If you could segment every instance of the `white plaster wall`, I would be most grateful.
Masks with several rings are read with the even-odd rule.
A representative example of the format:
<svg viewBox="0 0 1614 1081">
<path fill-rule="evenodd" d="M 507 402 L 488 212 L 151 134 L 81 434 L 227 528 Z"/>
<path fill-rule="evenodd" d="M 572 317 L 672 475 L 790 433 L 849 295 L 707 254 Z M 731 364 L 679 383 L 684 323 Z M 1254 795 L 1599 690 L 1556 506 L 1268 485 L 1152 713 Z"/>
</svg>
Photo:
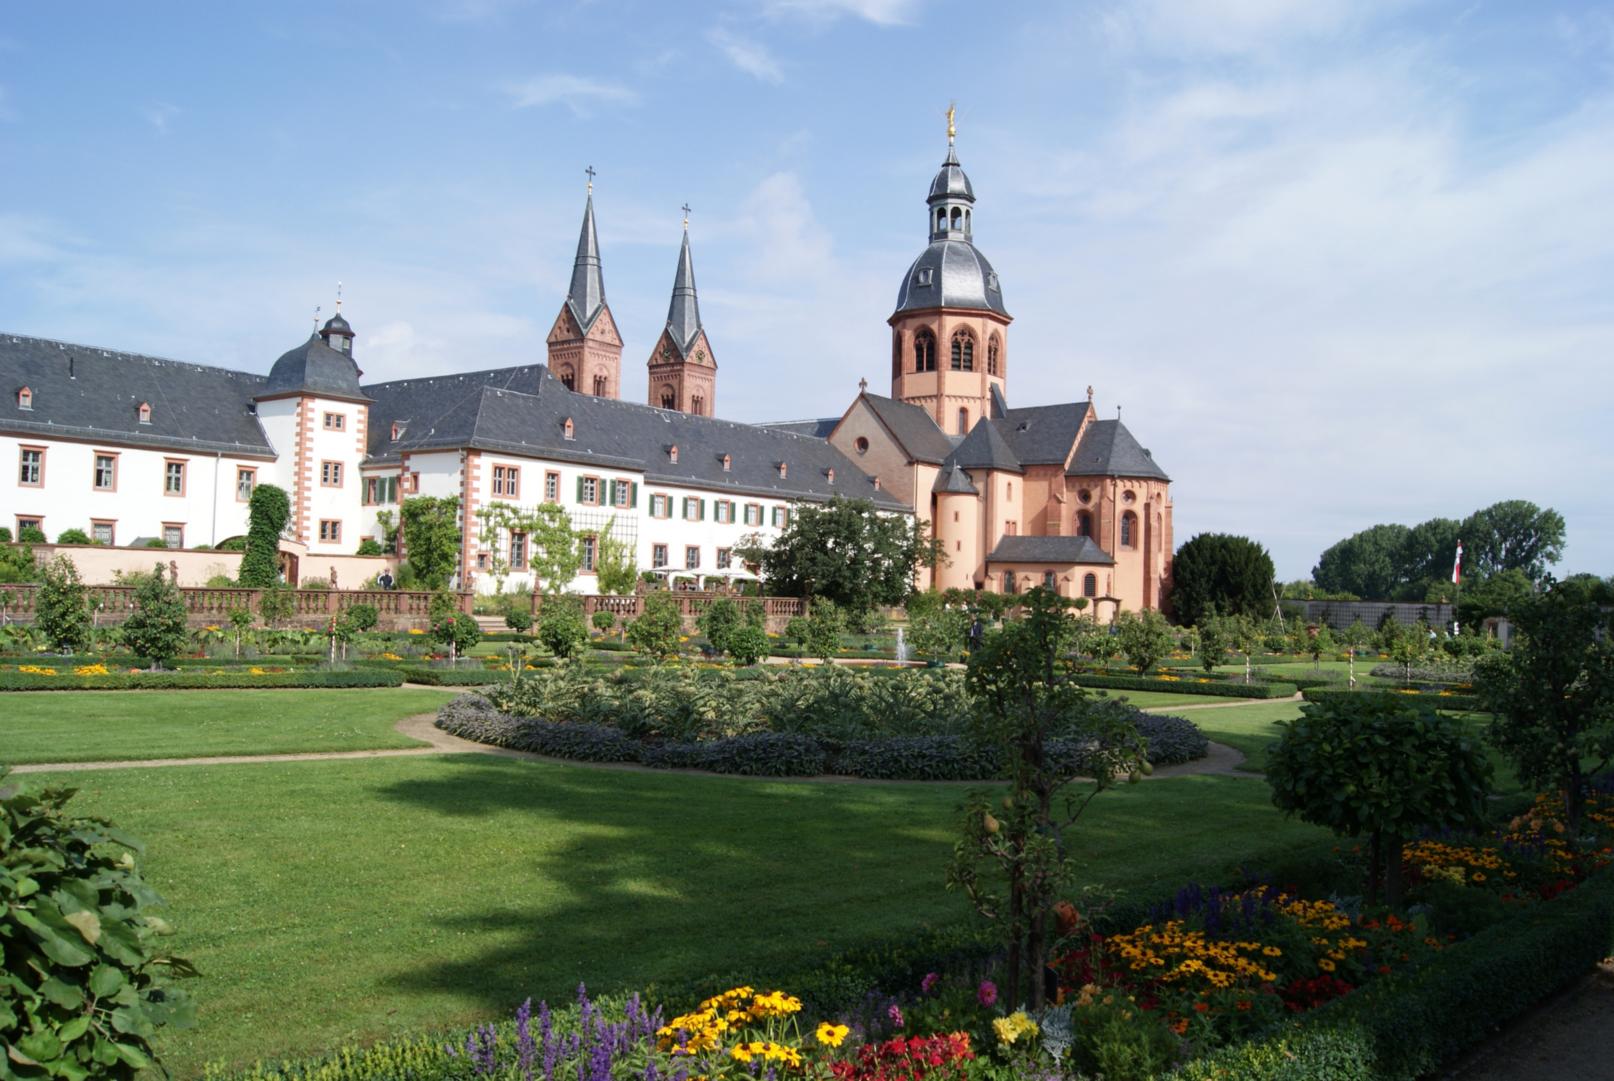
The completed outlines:
<svg viewBox="0 0 1614 1081">
<path fill-rule="evenodd" d="M 365 407 L 356 403 L 316 398 L 311 401 L 310 430 L 312 435 L 309 486 L 308 542 L 310 554 L 350 554 L 356 551 L 362 532 L 362 483 L 359 468 L 363 456 L 358 441 L 359 415 Z M 326 460 L 343 464 L 341 487 L 326 487 L 321 484 L 321 465 Z M 334 519 L 341 522 L 341 539 L 333 544 L 319 541 L 319 522 L 323 519 Z M 341 414 L 345 419 L 345 429 L 340 431 L 325 430 L 323 423 L 325 413 Z"/>
<path fill-rule="evenodd" d="M 692 545 L 701 548 L 701 564 L 698 574 L 717 572 L 716 551 L 719 547 L 733 548 L 743 537 L 758 533 L 766 543 L 772 543 L 782 531 L 773 525 L 775 508 L 792 506 L 781 499 L 658 484 L 646 484 L 641 498 L 644 515 L 640 527 L 638 560 L 641 570 L 653 569 L 653 545 L 664 542 L 668 547 L 668 566 L 678 570 L 686 568 L 685 548 Z M 706 499 L 705 521 L 688 521 L 683 518 L 683 500 L 686 496 Z M 650 517 L 650 497 L 653 493 L 671 496 L 671 517 L 663 519 Z M 721 498 L 735 502 L 734 522 L 725 524 L 716 521 L 715 502 Z M 763 511 L 762 524 L 758 526 L 745 525 L 744 510 L 747 503 L 761 504 Z"/>
</svg>

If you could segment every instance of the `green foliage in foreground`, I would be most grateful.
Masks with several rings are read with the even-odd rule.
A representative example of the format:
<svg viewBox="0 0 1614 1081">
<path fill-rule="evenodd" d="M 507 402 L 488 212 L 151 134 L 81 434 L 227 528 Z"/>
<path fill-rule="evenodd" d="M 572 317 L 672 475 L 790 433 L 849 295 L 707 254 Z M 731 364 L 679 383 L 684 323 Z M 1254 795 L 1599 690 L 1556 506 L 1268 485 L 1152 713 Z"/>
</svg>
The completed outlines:
<svg viewBox="0 0 1614 1081">
<path fill-rule="evenodd" d="M 6 992 L 0 999 L 0 1078 L 129 1078 L 153 1065 L 150 1041 L 163 1026 L 192 1024 L 195 1015 L 185 995 L 169 984 L 172 977 L 194 974 L 189 963 L 159 949 L 155 939 L 171 930 L 154 912 L 163 902 L 137 872 L 134 856 L 142 850 L 138 842 L 102 819 L 70 816 L 64 809 L 74 790 L 48 788 L 35 794 L 23 791 L 0 766 L 0 985 Z"/>
<path fill-rule="evenodd" d="M 368 667 L 351 670 L 329 670 L 306 668 L 253 675 L 249 666 L 229 665 L 216 672 L 191 669 L 150 672 L 110 672 L 106 675 L 80 676 L 65 668 L 52 676 L 18 672 L 0 672 L 0 691 L 81 691 L 252 688 L 281 688 L 398 687 L 406 680 L 404 674 L 396 670 Z"/>
</svg>

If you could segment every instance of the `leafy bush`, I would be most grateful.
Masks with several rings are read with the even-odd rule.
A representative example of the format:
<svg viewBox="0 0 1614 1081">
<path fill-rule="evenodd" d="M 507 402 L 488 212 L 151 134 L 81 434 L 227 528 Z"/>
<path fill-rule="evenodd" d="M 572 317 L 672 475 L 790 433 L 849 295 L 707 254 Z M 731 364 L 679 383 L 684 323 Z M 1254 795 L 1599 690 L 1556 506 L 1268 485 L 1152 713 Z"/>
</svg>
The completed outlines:
<svg viewBox="0 0 1614 1081">
<path fill-rule="evenodd" d="M 559 658 L 571 658 L 587 647 L 590 638 L 584 621 L 582 602 L 578 597 L 567 595 L 553 595 L 545 598 L 538 616 L 537 635 L 542 644 Z"/>
<path fill-rule="evenodd" d="M 259 614 L 267 627 L 274 628 L 279 623 L 291 617 L 295 609 L 295 598 L 292 590 L 283 586 L 272 586 L 262 590 L 259 601 Z"/>
<path fill-rule="evenodd" d="M 126 619 L 120 629 L 123 642 L 134 654 L 148 659 L 153 667 L 166 666 L 185 648 L 187 615 L 182 595 L 175 584 L 165 580 L 163 566 L 157 563 L 153 575 L 138 586 L 133 599 L 136 608 Z"/>
<path fill-rule="evenodd" d="M 369 631 L 377 625 L 379 618 L 379 614 L 375 606 L 367 604 L 353 604 L 346 609 L 345 618 L 354 630 L 361 633 Z"/>
<path fill-rule="evenodd" d="M 744 665 L 752 665 L 769 655 L 770 640 L 761 626 L 746 624 L 735 628 L 729 633 L 727 641 L 727 650 L 737 664 Z"/>
<path fill-rule="evenodd" d="M 1147 713 L 1134 709 L 1133 721 L 1146 744 L 1148 760 L 1154 765 L 1166 765 L 1179 764 L 1205 757 L 1209 746 L 1208 738 L 1191 721 L 1180 717 Z"/>
<path fill-rule="evenodd" d="M 529 610 L 521 608 L 512 607 L 506 612 L 504 617 L 506 626 L 517 635 L 524 636 L 531 628 L 533 624 L 533 618 Z M 502 639 L 504 636 L 487 635 L 488 641 Z"/>
<path fill-rule="evenodd" d="M 667 591 L 654 591 L 645 596 L 641 614 L 627 625 L 626 640 L 637 650 L 660 660 L 677 654 L 682 630 L 682 617 L 677 600 Z"/>
<path fill-rule="evenodd" d="M 433 639 L 449 647 L 451 658 L 474 646 L 481 639 L 481 629 L 474 618 L 462 612 L 454 612 L 434 618 L 430 632 Z"/>
<path fill-rule="evenodd" d="M 71 652 L 86 647 L 89 643 L 92 627 L 87 594 L 75 565 L 66 556 L 58 555 L 43 567 L 43 581 L 36 594 L 35 607 L 35 626 L 46 636 L 53 648 L 63 652 Z"/>
<path fill-rule="evenodd" d="M 242 587 L 269 588 L 279 581 L 279 538 L 290 516 L 290 499 L 284 489 L 272 484 L 264 483 L 255 486 L 249 498 L 249 526 L 238 574 Z M 265 612 L 265 621 L 274 624 Z"/>
<path fill-rule="evenodd" d="M 0 999 L 0 1042 L 8 1050 L 0 1070 L 4 1077 L 129 1078 L 155 1066 L 150 1040 L 162 1026 L 184 1027 L 193 1021 L 193 1007 L 168 979 L 193 974 L 189 964 L 158 949 L 155 939 L 169 931 L 167 923 L 153 913 L 163 902 L 140 876 L 133 855 L 141 852 L 140 844 L 100 818 L 71 817 L 64 809 L 74 790 L 52 788 L 33 795 L 6 781 L 7 770 L 0 765 L 0 961 L 6 992 Z"/>
<path fill-rule="evenodd" d="M 597 725 L 553 722 L 536 718 L 517 718 L 500 712 L 485 697 L 470 695 L 461 697 L 441 707 L 436 724 L 444 731 L 476 742 L 580 761 L 611 762 L 631 762 L 639 759 L 639 744 L 616 729 Z"/>
<path fill-rule="evenodd" d="M 361 556 L 380 556 L 384 554 L 382 547 L 379 541 L 372 537 L 365 537 L 360 541 L 355 554 Z"/>
<path fill-rule="evenodd" d="M 669 741 L 643 744 L 640 759 L 644 764 L 658 768 L 695 769 L 721 773 L 774 777 L 815 776 L 826 772 L 827 756 L 823 747 L 811 737 L 779 733 L 759 732 L 734 737 L 698 742 Z"/>
<path fill-rule="evenodd" d="M 802 645 L 811 655 L 827 661 L 835 656 L 839 649 L 840 637 L 846 623 L 843 613 L 829 598 L 820 597 L 813 600 L 807 619 L 806 635 Z"/>
<path fill-rule="evenodd" d="M 48 542 L 43 530 L 35 526 L 25 526 L 19 529 L 17 537 L 19 543 L 28 544 L 44 544 Z"/>
<path fill-rule="evenodd" d="M 92 543 L 90 536 L 82 529 L 70 528 L 60 532 L 56 543 L 60 545 L 88 545 Z"/>
</svg>

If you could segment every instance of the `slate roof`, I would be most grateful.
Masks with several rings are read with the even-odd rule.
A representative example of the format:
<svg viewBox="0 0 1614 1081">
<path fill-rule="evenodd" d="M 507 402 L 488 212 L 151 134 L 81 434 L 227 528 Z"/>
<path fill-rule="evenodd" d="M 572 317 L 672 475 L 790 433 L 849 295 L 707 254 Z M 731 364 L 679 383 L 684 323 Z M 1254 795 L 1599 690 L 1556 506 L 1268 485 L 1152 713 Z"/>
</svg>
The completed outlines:
<svg viewBox="0 0 1614 1081">
<path fill-rule="evenodd" d="M 998 428 L 1001 422 L 983 419 L 978 421 L 970 433 L 956 449 L 949 462 L 967 469 L 987 469 L 1019 473 L 1024 473 L 1022 464 Z"/>
<path fill-rule="evenodd" d="M 256 416 L 248 410 L 253 398 L 265 391 L 265 376 L 91 346 L 0 333 L 0 375 L 5 396 L 0 402 L 0 428 L 16 433 L 111 442 L 139 446 L 272 456 L 274 452 Z M 25 385 L 33 391 L 33 410 L 19 410 L 16 391 Z M 139 425 L 137 411 L 142 401 L 152 405 L 151 424 Z"/>
<path fill-rule="evenodd" d="M 825 500 L 834 495 L 870 499 L 886 510 L 910 509 L 900 499 L 873 487 L 872 479 L 858 465 L 823 439 L 777 427 L 750 425 L 570 392 L 540 364 L 521 367 L 371 386 L 370 464 L 397 461 L 400 452 L 465 447 L 643 472 L 647 481 L 786 499 Z M 390 439 L 393 420 L 406 421 L 400 441 Z M 564 421 L 573 420 L 575 439 L 564 439 Z M 670 460 L 669 447 L 680 450 L 677 464 Z M 721 460 L 728 454 L 732 466 L 725 473 Z M 779 462 L 786 462 L 786 477 L 778 476 Z"/>
<path fill-rule="evenodd" d="M 947 156 L 932 182 L 927 201 L 934 203 L 951 199 L 958 199 L 973 203 L 975 199 L 973 188 L 958 159 L 955 147 L 950 141 Z"/>
<path fill-rule="evenodd" d="M 955 461 L 939 472 L 931 490 L 936 493 L 978 494 L 977 489 L 967 474 Z"/>
<path fill-rule="evenodd" d="M 1066 475 L 1093 475 L 1152 478 L 1169 481 L 1169 477 L 1155 462 L 1147 450 L 1143 448 L 1118 419 L 1089 423 Z"/>
<path fill-rule="evenodd" d="M 827 438 L 842 418 L 832 417 L 796 421 L 764 422 L 759 426 L 822 439 Z"/>
<path fill-rule="evenodd" d="M 953 451 L 954 445 L 923 409 L 912 404 L 864 392 L 861 396 L 911 459 L 915 461 L 937 464 L 944 462 Z"/>
<path fill-rule="evenodd" d="M 988 310 L 1007 316 L 1002 297 L 1000 281 L 988 260 L 969 240 L 950 237 L 933 240 L 908 269 L 900 285 L 895 312 L 943 307 Z"/>
<path fill-rule="evenodd" d="M 666 326 L 667 333 L 681 356 L 686 357 L 702 327 L 699 311 L 687 226 L 683 237 Z"/>
<path fill-rule="evenodd" d="M 272 367 L 260 397 L 305 392 L 324 396 L 355 400 L 367 400 L 359 385 L 359 372 L 351 356 L 330 347 L 320 335 L 315 334 L 307 341 L 282 355 Z"/>
<path fill-rule="evenodd" d="M 1052 563 L 1061 564 L 1113 564 L 1114 560 L 1089 537 L 1061 535 L 1057 536 L 1002 536 L 986 562 Z"/>
<path fill-rule="evenodd" d="M 566 302 L 581 330 L 586 333 L 606 303 L 591 192 L 587 199 L 570 285 Z"/>
</svg>

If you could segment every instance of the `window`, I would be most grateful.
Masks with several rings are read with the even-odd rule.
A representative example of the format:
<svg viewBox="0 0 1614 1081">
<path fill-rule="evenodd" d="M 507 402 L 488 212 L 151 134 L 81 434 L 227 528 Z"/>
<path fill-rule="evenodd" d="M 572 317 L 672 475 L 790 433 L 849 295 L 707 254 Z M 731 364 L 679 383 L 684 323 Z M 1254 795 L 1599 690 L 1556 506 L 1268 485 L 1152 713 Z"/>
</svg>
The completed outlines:
<svg viewBox="0 0 1614 1081">
<path fill-rule="evenodd" d="M 661 408 L 669 410 L 676 409 L 676 396 L 672 386 L 664 386 L 661 391 Z"/>
<path fill-rule="evenodd" d="M 668 562 L 668 546 L 665 544 L 652 544 L 652 568 L 663 568 L 667 566 Z"/>
<path fill-rule="evenodd" d="M 951 342 L 951 354 L 950 361 L 952 370 L 970 372 L 974 371 L 974 344 L 973 337 L 967 330 L 961 330 L 953 335 Z"/>
<path fill-rule="evenodd" d="M 969 431 L 969 412 L 967 408 L 960 407 L 958 411 L 957 428 L 958 434 L 963 435 L 967 435 Z"/>
<path fill-rule="evenodd" d="M 43 487 L 43 481 L 45 448 L 24 446 L 20 449 L 18 485 L 28 487 Z"/>
<path fill-rule="evenodd" d="M 1016 536 L 1018 531 L 1017 521 L 1010 520 L 1005 522 L 1005 527 L 1004 532 L 1006 536 Z"/>
<path fill-rule="evenodd" d="M 410 472 L 407 476 L 407 489 L 409 494 L 419 494 L 420 490 L 420 474 L 417 472 Z"/>
<path fill-rule="evenodd" d="M 1051 591 L 1057 592 L 1057 582 L 1056 573 L 1050 570 L 1044 572 L 1043 579 L 1043 587 Z"/>
<path fill-rule="evenodd" d="M 544 491 L 544 499 L 548 502 L 559 502 L 560 473 L 548 470 L 545 474 Z"/>
<path fill-rule="evenodd" d="M 31 389 L 27 386 L 20 388 L 17 392 L 17 405 L 20 410 L 32 410 L 32 399 L 33 395 Z"/>
<path fill-rule="evenodd" d="M 341 539 L 341 521 L 331 519 L 324 519 L 319 521 L 319 540 L 323 543 L 339 543 Z"/>
<path fill-rule="evenodd" d="M 15 518 L 17 540 L 21 538 L 24 529 L 33 529 L 43 531 L 42 517 L 34 516 L 19 516 Z"/>
<path fill-rule="evenodd" d="M 343 479 L 343 465 L 339 462 L 327 460 L 321 462 L 320 478 L 322 487 L 341 487 Z"/>
<path fill-rule="evenodd" d="M 788 468 L 788 462 L 781 461 L 777 464 L 778 474 L 781 479 L 787 478 Z"/>
<path fill-rule="evenodd" d="M 774 507 L 772 514 L 772 522 L 774 527 L 779 528 L 783 528 L 788 525 L 789 517 L 789 512 L 787 508 L 781 507 Z"/>
<path fill-rule="evenodd" d="M 866 454 L 869 448 L 869 440 L 865 437 L 859 436 L 854 441 L 854 450 L 860 455 Z"/>
<path fill-rule="evenodd" d="M 492 494 L 496 496 L 504 496 L 510 498 L 519 498 L 519 467 L 513 466 L 501 466 L 495 465 L 493 469 Z"/>
<path fill-rule="evenodd" d="M 705 519 L 705 500 L 695 497 L 684 497 L 682 507 L 682 518 L 687 521 L 699 521 Z"/>
<path fill-rule="evenodd" d="M 177 549 L 183 547 L 183 525 L 174 523 L 164 523 L 162 527 L 162 539 L 165 547 Z"/>
<path fill-rule="evenodd" d="M 249 501 L 256 484 L 256 468 L 238 467 L 237 472 L 236 497 L 238 501 L 244 502 Z"/>
<path fill-rule="evenodd" d="M 164 484 L 164 494 L 171 496 L 184 496 L 186 488 L 186 461 L 169 459 L 165 461 Z"/>
<path fill-rule="evenodd" d="M 398 477 L 390 476 L 365 478 L 364 505 L 389 505 L 397 502 Z"/>
<path fill-rule="evenodd" d="M 510 538 L 509 565 L 512 570 L 521 570 L 526 567 L 527 559 L 527 536 L 524 532 L 512 531 Z"/>
<path fill-rule="evenodd" d="M 656 518 L 670 518 L 670 496 L 663 494 L 653 494 L 650 499 L 650 516 Z"/>
<path fill-rule="evenodd" d="M 1123 514 L 1120 525 L 1120 543 L 1122 547 L 1131 548 L 1136 546 L 1136 516 L 1134 512 L 1129 511 Z"/>
<path fill-rule="evenodd" d="M 149 403 L 141 402 L 137 408 L 137 419 L 139 424 L 148 425 L 152 423 L 152 408 Z"/>
<path fill-rule="evenodd" d="M 1007 595 L 1013 595 L 1017 593 L 1018 587 L 1015 574 L 1012 570 L 1006 570 L 1003 574 L 1003 593 Z"/>
<path fill-rule="evenodd" d="M 929 330 L 921 330 L 915 335 L 914 342 L 915 372 L 919 373 L 935 371 L 935 339 Z"/>
<path fill-rule="evenodd" d="M 716 551 L 716 560 L 715 564 L 717 569 L 722 570 L 730 569 L 732 565 L 732 550 L 729 548 L 718 548 Z"/>
<path fill-rule="evenodd" d="M 1080 488 L 1077 493 L 1078 501 L 1084 505 L 1090 503 L 1092 497 L 1091 490 L 1084 488 Z"/>
<path fill-rule="evenodd" d="M 331 431 L 345 431 L 345 414 L 326 412 L 323 415 L 323 429 Z"/>
<path fill-rule="evenodd" d="M 705 415 L 705 404 L 704 397 L 700 395 L 693 395 L 691 399 L 691 405 L 690 412 L 695 415 L 701 416 Z"/>
<path fill-rule="evenodd" d="M 574 369 L 569 365 L 563 365 L 559 372 L 560 379 L 564 386 L 569 390 L 575 390 L 576 375 Z"/>
<path fill-rule="evenodd" d="M 91 537 L 93 542 L 100 545 L 113 546 L 115 542 L 115 522 L 111 520 L 91 520 Z"/>
<path fill-rule="evenodd" d="M 760 504 L 748 503 L 744 509 L 744 524 L 748 526 L 761 526 L 763 519 L 763 508 Z"/>
<path fill-rule="evenodd" d="M 404 431 L 404 425 L 396 421 L 391 424 L 390 433 L 391 441 L 395 442 L 400 439 Z"/>
<path fill-rule="evenodd" d="M 1000 343 L 995 334 L 988 343 L 987 362 L 987 373 L 991 376 L 996 376 L 1000 374 L 999 367 Z"/>
<path fill-rule="evenodd" d="M 593 377 L 593 395 L 603 397 L 608 397 L 608 384 L 606 376 L 602 374 L 598 374 Z"/>
<path fill-rule="evenodd" d="M 1013 499 L 1013 482 L 1006 482 L 1006 498 Z"/>
<path fill-rule="evenodd" d="M 586 535 L 580 538 L 579 549 L 581 557 L 580 570 L 584 572 L 591 573 L 595 571 L 596 565 L 598 543 L 596 537 L 592 535 Z"/>
<path fill-rule="evenodd" d="M 1096 583 L 1096 574 L 1089 573 L 1084 576 L 1082 590 L 1084 597 L 1091 598 L 1095 598 L 1097 594 Z"/>
<path fill-rule="evenodd" d="M 727 500 L 716 500 L 715 505 L 715 519 L 718 523 L 729 524 L 734 521 L 734 502 Z"/>
<path fill-rule="evenodd" d="M 563 438 L 567 441 L 571 441 L 575 440 L 575 426 L 573 420 L 569 417 L 565 419 L 563 426 Z"/>
<path fill-rule="evenodd" d="M 628 508 L 636 505 L 636 486 L 634 482 L 623 480 L 611 480 L 610 485 L 612 506 L 618 508 Z"/>
<path fill-rule="evenodd" d="M 579 477 L 578 481 L 577 502 L 586 505 L 600 505 L 600 480 L 595 477 Z"/>
<path fill-rule="evenodd" d="M 701 549 L 697 546 L 686 546 L 685 561 L 685 569 L 699 569 L 701 560 Z"/>
<path fill-rule="evenodd" d="M 1092 516 L 1090 512 L 1084 511 L 1078 511 L 1076 518 L 1077 535 L 1080 537 L 1090 537 L 1093 535 L 1092 524 Z"/>
<path fill-rule="evenodd" d="M 723 471 L 726 473 L 731 471 L 732 459 L 731 455 L 725 453 L 721 459 Z"/>
</svg>

